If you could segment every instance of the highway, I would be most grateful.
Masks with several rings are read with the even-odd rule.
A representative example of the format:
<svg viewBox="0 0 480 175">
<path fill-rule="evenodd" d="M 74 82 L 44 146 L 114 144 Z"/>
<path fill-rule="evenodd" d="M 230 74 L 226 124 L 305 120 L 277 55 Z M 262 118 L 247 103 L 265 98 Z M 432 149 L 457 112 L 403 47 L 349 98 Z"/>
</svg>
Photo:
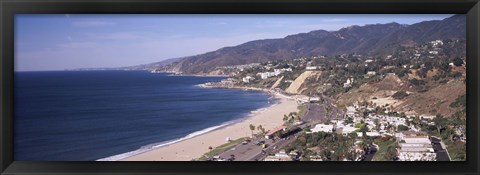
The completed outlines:
<svg viewBox="0 0 480 175">
<path fill-rule="evenodd" d="M 257 141 L 265 141 L 265 142 L 268 146 L 265 150 L 267 154 L 269 153 L 273 154 L 279 151 L 287 145 L 291 143 L 296 139 L 293 136 L 288 139 L 283 140 L 281 139 L 276 139 L 275 143 L 272 139 L 270 139 L 260 138 L 246 144 L 240 144 L 231 149 L 224 152 L 219 155 L 220 158 L 228 159 L 232 157 L 232 155 L 234 155 L 235 161 L 248 161 L 263 160 L 266 156 L 266 154 L 262 154 L 262 150 L 264 150 L 261 145 L 255 145 L 254 142 Z"/>
</svg>

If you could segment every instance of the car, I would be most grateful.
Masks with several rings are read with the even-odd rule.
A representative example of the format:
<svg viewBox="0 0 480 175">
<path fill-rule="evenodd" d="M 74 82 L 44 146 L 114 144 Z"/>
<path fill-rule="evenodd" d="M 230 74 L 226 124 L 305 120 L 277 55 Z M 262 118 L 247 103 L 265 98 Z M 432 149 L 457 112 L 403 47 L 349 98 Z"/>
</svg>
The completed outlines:
<svg viewBox="0 0 480 175">
<path fill-rule="evenodd" d="M 266 142 L 262 140 L 263 141 L 259 141 L 254 144 L 258 145 L 262 145 Z"/>
<path fill-rule="evenodd" d="M 243 141 L 242 144 L 245 145 L 249 143 L 247 141 Z"/>
</svg>

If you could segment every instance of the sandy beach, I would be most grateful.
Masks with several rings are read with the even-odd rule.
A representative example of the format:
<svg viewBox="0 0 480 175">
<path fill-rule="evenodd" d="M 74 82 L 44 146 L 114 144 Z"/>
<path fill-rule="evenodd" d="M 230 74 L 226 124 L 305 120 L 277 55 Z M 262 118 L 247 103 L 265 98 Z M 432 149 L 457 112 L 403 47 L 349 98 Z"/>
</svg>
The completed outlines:
<svg viewBox="0 0 480 175">
<path fill-rule="evenodd" d="M 209 151 L 209 147 L 215 147 L 226 143 L 226 138 L 228 137 L 233 140 L 243 137 L 248 137 L 252 135 L 248 125 L 252 124 L 256 126 L 261 125 L 267 130 L 270 130 L 283 124 L 283 115 L 292 112 L 298 112 L 297 103 L 292 99 L 284 95 L 275 93 L 275 98 L 279 99 L 277 104 L 272 105 L 264 110 L 253 113 L 246 119 L 239 122 L 201 135 L 185 140 L 136 155 L 120 160 L 121 161 L 189 161 L 200 157 L 204 154 Z"/>
</svg>

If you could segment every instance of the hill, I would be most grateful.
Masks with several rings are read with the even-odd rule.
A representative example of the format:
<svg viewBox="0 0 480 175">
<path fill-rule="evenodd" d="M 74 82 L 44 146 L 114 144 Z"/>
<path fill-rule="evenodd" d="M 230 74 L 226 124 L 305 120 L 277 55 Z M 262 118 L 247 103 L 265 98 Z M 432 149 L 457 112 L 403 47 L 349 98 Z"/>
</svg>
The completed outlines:
<svg viewBox="0 0 480 175">
<path fill-rule="evenodd" d="M 137 69 L 159 69 L 167 71 L 183 72 L 189 74 L 208 74 L 217 67 L 223 66 L 238 65 L 263 62 L 275 60 L 282 60 L 319 55 L 325 55 L 327 56 L 345 54 L 354 54 L 384 55 L 394 50 L 400 46 L 406 46 L 433 40 L 442 39 L 466 39 L 466 19 L 465 15 L 454 15 L 454 16 L 441 20 L 426 21 L 410 25 L 404 25 L 396 23 L 378 24 L 374 24 L 362 26 L 352 26 L 331 32 L 323 30 L 317 30 L 306 33 L 291 35 L 278 39 L 268 39 L 251 41 L 234 47 L 227 47 L 203 54 L 181 58 L 171 59 L 165 61 L 134 67 Z"/>
</svg>

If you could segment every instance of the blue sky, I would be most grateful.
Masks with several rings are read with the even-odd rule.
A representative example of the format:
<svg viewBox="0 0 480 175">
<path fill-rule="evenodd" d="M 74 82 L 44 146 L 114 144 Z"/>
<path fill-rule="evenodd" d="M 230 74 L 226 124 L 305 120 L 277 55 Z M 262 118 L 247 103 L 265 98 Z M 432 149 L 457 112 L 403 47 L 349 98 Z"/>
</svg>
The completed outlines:
<svg viewBox="0 0 480 175">
<path fill-rule="evenodd" d="M 194 55 L 216 50 L 223 47 L 237 45 L 251 40 L 273 38 L 282 38 L 288 35 L 307 32 L 322 29 L 330 31 L 335 31 L 347 26 L 395 22 L 402 24 L 411 24 L 428 20 L 440 20 L 451 16 L 450 14 L 408 15 L 288 15 L 95 15 L 75 14 L 71 15 L 57 14 L 39 14 L 31 15 L 24 14 L 15 16 L 15 71 L 58 70 L 84 68 L 119 67 L 150 63 L 167 59 Z"/>
</svg>

